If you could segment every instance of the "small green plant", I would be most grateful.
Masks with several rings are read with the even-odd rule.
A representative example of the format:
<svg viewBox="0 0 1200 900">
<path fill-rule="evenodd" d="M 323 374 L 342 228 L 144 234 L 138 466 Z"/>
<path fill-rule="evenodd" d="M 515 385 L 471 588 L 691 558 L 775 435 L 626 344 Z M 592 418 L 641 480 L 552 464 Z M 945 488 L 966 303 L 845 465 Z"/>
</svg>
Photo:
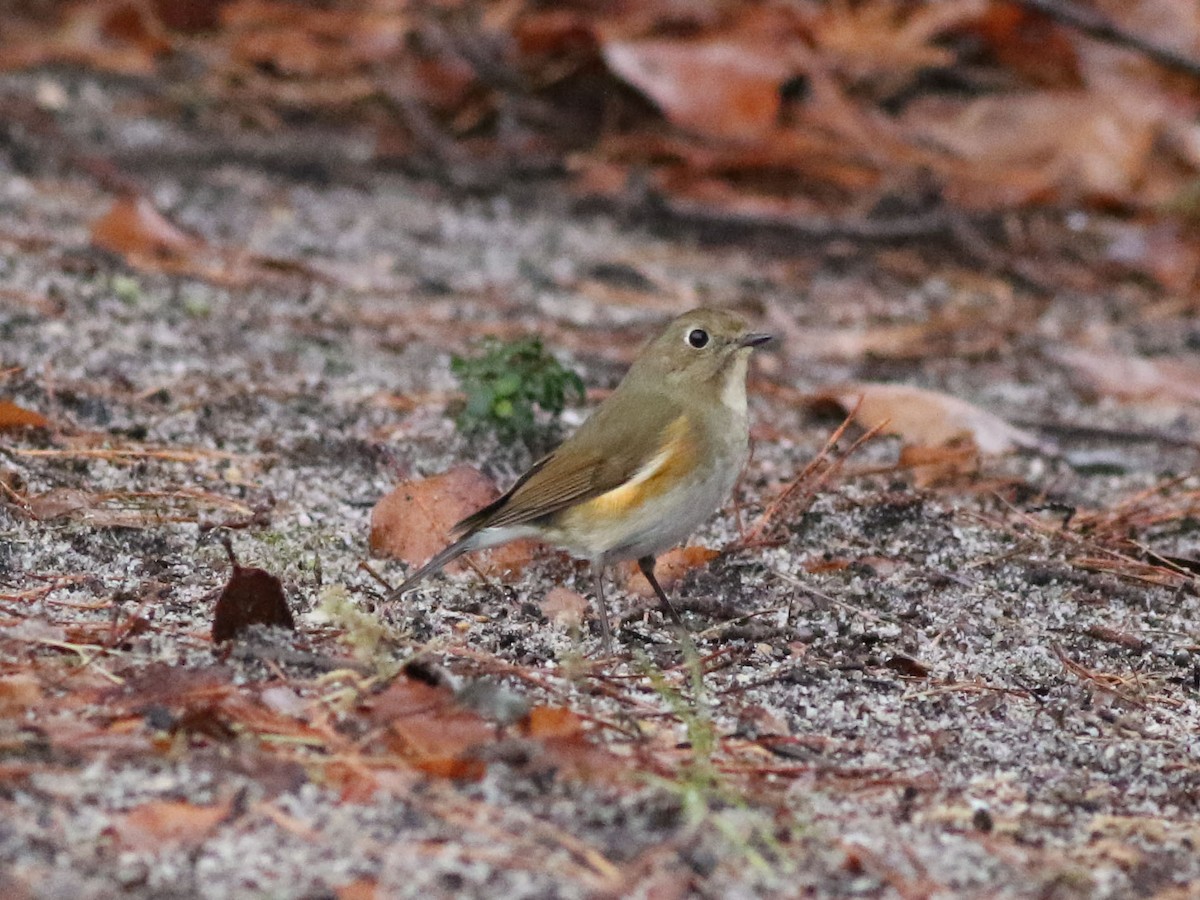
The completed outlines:
<svg viewBox="0 0 1200 900">
<path fill-rule="evenodd" d="M 579 374 L 562 366 L 543 346 L 539 339 L 533 338 L 505 343 L 495 338 L 486 338 L 480 347 L 479 355 L 469 358 L 454 356 L 451 363 L 451 370 L 458 380 L 466 396 L 466 402 L 455 420 L 461 432 L 470 435 L 492 432 L 506 445 L 522 440 L 529 447 L 542 436 L 535 412 L 536 407 L 556 418 L 561 413 L 571 395 L 582 401 L 585 387 Z"/>
</svg>

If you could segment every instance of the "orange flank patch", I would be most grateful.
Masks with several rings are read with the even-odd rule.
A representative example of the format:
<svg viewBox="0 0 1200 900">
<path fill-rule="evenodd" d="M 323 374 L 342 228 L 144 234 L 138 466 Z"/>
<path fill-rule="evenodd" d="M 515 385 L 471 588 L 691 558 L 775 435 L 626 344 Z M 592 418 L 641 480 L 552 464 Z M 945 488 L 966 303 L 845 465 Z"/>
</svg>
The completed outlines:
<svg viewBox="0 0 1200 900">
<path fill-rule="evenodd" d="M 696 446 L 690 427 L 685 417 L 679 416 L 665 430 L 666 440 L 661 450 L 646 463 L 624 484 L 597 497 L 578 507 L 577 514 L 589 518 L 609 519 L 621 517 L 667 492 L 688 478 L 696 463 Z"/>
</svg>

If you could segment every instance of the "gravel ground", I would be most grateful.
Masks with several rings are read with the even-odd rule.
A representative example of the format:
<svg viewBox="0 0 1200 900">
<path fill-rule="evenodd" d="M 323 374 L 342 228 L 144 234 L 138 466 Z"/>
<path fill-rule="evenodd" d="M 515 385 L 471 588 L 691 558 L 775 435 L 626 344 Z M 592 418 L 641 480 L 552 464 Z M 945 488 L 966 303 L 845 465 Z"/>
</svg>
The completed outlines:
<svg viewBox="0 0 1200 900">
<path fill-rule="evenodd" d="M 266 167 L 203 130 L 147 118 L 140 88 L 55 73 L 0 78 L 4 103 L 56 96 L 58 141 L 10 124 L 0 161 L 0 395 L 49 417 L 50 430 L 0 433 L 0 615 L 0 675 L 0 884 L 9 896 L 514 896 L 1185 896 L 1198 876 L 1200 766 L 1196 580 L 1189 570 L 1130 556 L 1128 538 L 1170 557 L 1196 558 L 1198 410 L 1172 401 L 1125 403 L 1086 390 L 1053 360 L 1057 347 L 1097 337 L 1132 354 L 1195 353 L 1195 310 L 1133 284 L 1046 297 L 953 263 L 913 271 L 899 250 L 876 254 L 705 243 L 574 211 L 555 191 L 473 198 L 347 163 L 344 179 Z M 702 303 L 738 308 L 786 339 L 751 375 L 756 453 L 737 494 L 747 522 L 821 449 L 836 421 L 815 416 L 797 398 L 830 381 L 887 378 L 947 391 L 1013 420 L 1042 426 L 1043 450 L 986 461 L 977 476 L 930 488 L 896 467 L 894 439 L 869 442 L 770 546 L 736 550 L 737 516 L 726 509 L 695 540 L 728 551 L 675 588 L 708 667 L 700 700 L 688 691 L 676 641 L 644 601 L 620 595 L 622 661 L 590 668 L 599 640 L 545 620 L 538 603 L 558 583 L 589 593 L 585 569 L 551 556 L 513 585 L 483 584 L 474 574 L 437 578 L 396 608 L 364 566 L 371 506 L 398 481 L 471 462 L 504 484 L 528 459 L 458 437 L 444 409 L 454 387 L 448 357 L 485 333 L 539 334 L 596 389 L 615 385 L 640 336 L 674 313 Z M 608 780 L 536 771 L 500 741 L 479 779 L 439 779 L 396 767 L 373 795 L 349 796 L 308 766 L 280 762 L 251 738 L 197 737 L 134 753 L 114 735 L 79 737 L 115 694 L 160 665 L 204 670 L 216 664 L 208 635 L 215 596 L 228 576 L 221 525 L 242 560 L 280 576 L 300 633 L 271 632 L 219 662 L 237 687 L 291 686 L 309 719 L 334 709 L 320 659 L 347 660 L 338 619 L 316 609 L 337 588 L 389 626 L 373 666 L 417 655 L 492 722 L 534 703 L 561 704 L 614 727 L 589 731 L 590 743 L 632 763 L 641 742 L 656 760 L 655 776 Z M 293 261 L 246 276 L 148 273 L 89 246 L 89 228 L 114 198 L 71 154 L 79 148 L 123 166 L 173 221 L 234 254 Z M 161 800 L 234 809 L 196 839 L 130 838 L 127 812 Z M 846 351 L 838 342 L 891 326 L 926 323 L 952 312 L 967 323 L 916 354 Z M 724 777 L 697 775 L 696 742 L 710 729 Z M 145 620 L 115 646 L 95 637 L 133 617 Z M 689 698 L 682 709 L 651 673 L 664 670 Z M 37 702 L 11 688 L 32 671 Z M 369 561 L 395 583 L 399 564 Z M 352 155 L 353 134 L 328 151 Z"/>
</svg>

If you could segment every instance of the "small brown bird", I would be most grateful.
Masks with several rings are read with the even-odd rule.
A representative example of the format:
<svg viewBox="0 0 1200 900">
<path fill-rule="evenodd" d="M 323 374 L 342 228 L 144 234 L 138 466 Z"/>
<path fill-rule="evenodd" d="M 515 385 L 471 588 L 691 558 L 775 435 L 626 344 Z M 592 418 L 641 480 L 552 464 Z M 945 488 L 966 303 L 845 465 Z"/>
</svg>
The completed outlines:
<svg viewBox="0 0 1200 900">
<path fill-rule="evenodd" d="M 570 438 L 524 473 L 505 495 L 458 523 L 453 531 L 461 536 L 415 572 L 391 595 L 394 599 L 462 554 L 531 536 L 592 561 L 604 653 L 611 654 L 609 616 L 603 586 L 604 569 L 612 562 L 633 558 L 655 592 L 662 610 L 682 629 L 683 623 L 654 575 L 656 555 L 682 541 L 725 502 L 748 457 L 747 366 L 751 350 L 771 339 L 771 335 L 751 332 L 739 316 L 722 310 L 696 309 L 677 317 L 644 349 L 615 391 Z"/>
</svg>

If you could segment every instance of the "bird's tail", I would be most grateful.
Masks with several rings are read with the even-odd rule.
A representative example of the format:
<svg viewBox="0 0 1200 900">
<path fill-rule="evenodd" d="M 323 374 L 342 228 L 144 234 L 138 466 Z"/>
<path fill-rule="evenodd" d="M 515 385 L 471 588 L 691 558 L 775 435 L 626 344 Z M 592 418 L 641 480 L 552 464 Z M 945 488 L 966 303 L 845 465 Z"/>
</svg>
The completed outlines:
<svg viewBox="0 0 1200 900">
<path fill-rule="evenodd" d="M 400 596 L 413 588 L 426 577 L 439 571 L 460 556 L 479 547 L 480 543 L 476 534 L 471 534 L 464 537 L 447 546 L 409 576 L 388 598 L 389 602 L 398 600 Z"/>
</svg>

